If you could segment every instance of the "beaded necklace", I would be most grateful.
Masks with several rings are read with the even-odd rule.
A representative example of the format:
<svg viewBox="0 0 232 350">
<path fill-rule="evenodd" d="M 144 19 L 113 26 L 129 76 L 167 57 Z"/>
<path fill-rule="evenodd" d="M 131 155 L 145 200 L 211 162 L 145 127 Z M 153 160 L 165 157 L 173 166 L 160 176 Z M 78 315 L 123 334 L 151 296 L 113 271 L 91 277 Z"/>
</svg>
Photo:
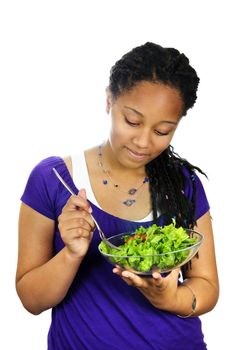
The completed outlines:
<svg viewBox="0 0 232 350">
<path fill-rule="evenodd" d="M 110 181 L 111 184 L 112 182 L 113 187 L 126 194 L 132 196 L 138 195 L 143 192 L 141 190 L 139 194 L 138 191 L 143 187 L 145 183 L 149 182 L 149 178 L 148 177 L 144 177 L 142 184 L 138 187 L 137 188 L 133 187 L 128 190 L 123 190 L 119 184 L 115 183 L 115 182 L 111 176 L 109 170 L 104 168 L 103 161 L 102 146 L 100 145 L 98 149 L 98 164 L 102 171 L 107 177 L 109 179 L 104 178 L 102 181 L 103 185 L 108 185 Z M 122 201 L 122 204 L 126 205 L 128 208 L 136 203 L 136 201 L 135 197 L 131 198 L 128 198 Z"/>
</svg>

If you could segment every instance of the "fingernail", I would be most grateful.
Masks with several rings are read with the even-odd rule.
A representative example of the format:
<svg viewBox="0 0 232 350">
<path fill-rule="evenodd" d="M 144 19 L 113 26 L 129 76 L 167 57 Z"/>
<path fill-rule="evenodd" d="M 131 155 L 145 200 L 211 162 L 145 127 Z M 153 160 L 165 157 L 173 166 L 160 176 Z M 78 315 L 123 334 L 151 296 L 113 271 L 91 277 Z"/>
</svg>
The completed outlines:
<svg viewBox="0 0 232 350">
<path fill-rule="evenodd" d="M 88 212 L 91 214 L 93 211 L 91 207 L 89 207 Z"/>
</svg>

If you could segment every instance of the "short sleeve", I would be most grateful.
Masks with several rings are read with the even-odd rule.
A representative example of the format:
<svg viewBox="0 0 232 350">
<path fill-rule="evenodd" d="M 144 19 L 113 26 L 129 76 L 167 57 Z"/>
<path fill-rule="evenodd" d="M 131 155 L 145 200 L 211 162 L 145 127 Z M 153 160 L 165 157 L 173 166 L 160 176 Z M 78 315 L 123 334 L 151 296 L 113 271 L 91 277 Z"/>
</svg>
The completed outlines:
<svg viewBox="0 0 232 350">
<path fill-rule="evenodd" d="M 54 180 L 54 175 L 52 169 L 54 167 L 58 167 L 64 164 L 62 158 L 56 157 L 50 157 L 43 160 L 35 166 L 31 173 L 29 177 L 21 199 L 21 201 L 40 213 L 53 220 L 55 220 L 56 215 L 55 204 L 56 197 L 57 193 L 57 186 Z"/>
<path fill-rule="evenodd" d="M 196 194 L 196 211 L 195 215 L 197 220 L 202 216 L 208 211 L 209 211 L 210 207 L 204 188 L 202 183 L 199 177 L 195 172 L 191 174 L 185 169 L 183 171 L 186 180 L 185 183 L 185 193 L 188 199 L 191 200 L 193 195 L 193 186 L 195 186 Z"/>
</svg>

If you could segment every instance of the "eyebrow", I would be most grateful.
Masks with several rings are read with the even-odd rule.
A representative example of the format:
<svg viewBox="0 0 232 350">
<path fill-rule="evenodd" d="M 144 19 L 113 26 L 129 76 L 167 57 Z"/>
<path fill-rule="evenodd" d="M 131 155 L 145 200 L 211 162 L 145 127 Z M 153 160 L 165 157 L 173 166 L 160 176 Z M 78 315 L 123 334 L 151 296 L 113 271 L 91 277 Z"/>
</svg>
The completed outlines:
<svg viewBox="0 0 232 350">
<path fill-rule="evenodd" d="M 128 109 L 139 115 L 139 116 L 144 117 L 144 115 L 140 112 L 130 107 L 126 106 L 123 107 L 127 109 Z"/>
<path fill-rule="evenodd" d="M 142 117 L 144 117 L 144 115 L 140 112 L 133 108 L 126 106 L 123 107 L 132 111 L 138 115 Z M 172 125 L 176 125 L 179 123 L 167 120 L 164 120 L 159 123 L 167 123 Z"/>
</svg>

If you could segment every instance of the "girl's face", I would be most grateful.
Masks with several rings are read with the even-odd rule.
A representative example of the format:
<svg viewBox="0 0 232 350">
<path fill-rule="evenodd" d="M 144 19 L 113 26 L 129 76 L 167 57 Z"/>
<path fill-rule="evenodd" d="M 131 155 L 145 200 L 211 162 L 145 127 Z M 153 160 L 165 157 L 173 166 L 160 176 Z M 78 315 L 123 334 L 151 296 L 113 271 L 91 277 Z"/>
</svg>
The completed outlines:
<svg viewBox="0 0 232 350">
<path fill-rule="evenodd" d="M 110 142 L 112 151 L 118 162 L 123 166 L 130 168 L 140 168 L 162 153 L 169 145 L 176 129 L 181 118 L 183 107 L 183 103 L 179 91 L 166 85 L 151 83 L 146 81 L 137 84 L 131 91 L 123 93 L 114 101 L 108 92 L 107 101 L 107 109 L 111 114 L 111 123 Z"/>
</svg>

